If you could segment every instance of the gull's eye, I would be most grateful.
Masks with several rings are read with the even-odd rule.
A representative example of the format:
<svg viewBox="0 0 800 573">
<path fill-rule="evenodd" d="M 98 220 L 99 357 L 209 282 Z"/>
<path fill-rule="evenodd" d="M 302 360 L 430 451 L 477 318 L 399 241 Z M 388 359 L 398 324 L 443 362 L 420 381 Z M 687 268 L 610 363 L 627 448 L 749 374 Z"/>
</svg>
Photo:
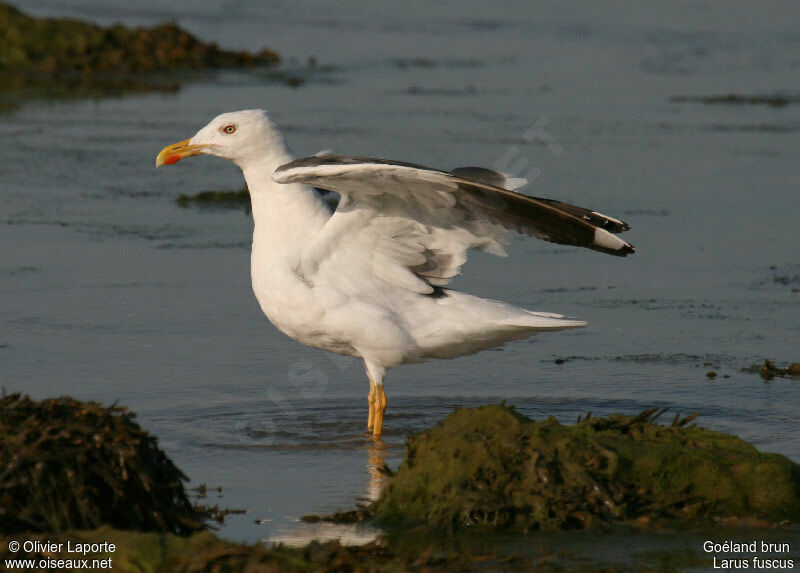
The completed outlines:
<svg viewBox="0 0 800 573">
<path fill-rule="evenodd" d="M 233 134 L 236 130 L 236 125 L 230 124 L 221 128 L 221 131 L 226 134 Z"/>
</svg>

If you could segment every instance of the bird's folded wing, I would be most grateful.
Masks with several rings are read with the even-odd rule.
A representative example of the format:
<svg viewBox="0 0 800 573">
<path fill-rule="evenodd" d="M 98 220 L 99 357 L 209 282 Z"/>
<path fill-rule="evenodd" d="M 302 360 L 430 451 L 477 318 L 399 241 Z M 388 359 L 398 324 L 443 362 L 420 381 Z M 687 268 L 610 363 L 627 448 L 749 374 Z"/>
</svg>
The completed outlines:
<svg viewBox="0 0 800 573">
<path fill-rule="evenodd" d="M 509 229 L 557 243 L 580 246 L 623 257 L 635 251 L 631 245 L 612 234 L 629 228 L 625 223 L 590 210 L 552 200 L 532 198 L 501 187 L 503 176 L 493 171 L 476 168 L 460 168 L 450 173 L 412 164 L 369 158 L 326 155 L 299 159 L 278 167 L 272 178 L 279 183 L 300 182 L 337 192 L 341 197 L 339 207 L 323 229 L 304 250 L 301 263 L 310 274 L 330 259 L 346 256 L 351 265 L 363 269 L 366 265 L 374 275 L 419 292 L 431 292 L 432 286 L 445 284 L 458 273 L 470 247 L 504 255 L 501 243 L 504 230 Z"/>
</svg>

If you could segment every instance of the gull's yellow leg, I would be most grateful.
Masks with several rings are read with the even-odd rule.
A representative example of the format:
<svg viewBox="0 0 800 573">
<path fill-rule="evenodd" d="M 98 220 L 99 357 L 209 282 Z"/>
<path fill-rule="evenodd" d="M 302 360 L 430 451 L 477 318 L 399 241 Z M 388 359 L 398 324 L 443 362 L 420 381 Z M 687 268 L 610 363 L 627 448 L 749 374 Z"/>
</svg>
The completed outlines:
<svg viewBox="0 0 800 573">
<path fill-rule="evenodd" d="M 382 428 L 384 415 L 387 405 L 387 400 L 383 385 L 376 386 L 376 398 L 374 408 L 373 438 L 379 439 L 382 433 Z"/>
<path fill-rule="evenodd" d="M 377 396 L 377 390 L 371 376 L 369 376 L 370 389 L 367 400 L 368 400 L 369 411 L 368 416 L 367 430 L 372 431 L 374 427 L 375 419 L 376 406 Z"/>
</svg>

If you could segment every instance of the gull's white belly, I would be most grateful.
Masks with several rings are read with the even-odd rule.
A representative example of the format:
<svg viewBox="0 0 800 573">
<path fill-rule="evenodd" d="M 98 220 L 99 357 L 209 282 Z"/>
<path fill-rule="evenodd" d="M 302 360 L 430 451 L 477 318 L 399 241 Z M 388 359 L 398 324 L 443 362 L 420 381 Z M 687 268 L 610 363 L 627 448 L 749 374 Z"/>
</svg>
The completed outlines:
<svg viewBox="0 0 800 573">
<path fill-rule="evenodd" d="M 389 309 L 373 302 L 346 295 L 332 287 L 308 285 L 291 272 L 278 272 L 273 268 L 268 277 L 255 268 L 253 272 L 253 290 L 265 315 L 280 330 L 288 336 L 305 345 L 340 354 L 365 358 L 374 358 L 389 366 L 398 365 L 406 361 L 417 345 L 402 327 L 402 320 Z"/>
</svg>

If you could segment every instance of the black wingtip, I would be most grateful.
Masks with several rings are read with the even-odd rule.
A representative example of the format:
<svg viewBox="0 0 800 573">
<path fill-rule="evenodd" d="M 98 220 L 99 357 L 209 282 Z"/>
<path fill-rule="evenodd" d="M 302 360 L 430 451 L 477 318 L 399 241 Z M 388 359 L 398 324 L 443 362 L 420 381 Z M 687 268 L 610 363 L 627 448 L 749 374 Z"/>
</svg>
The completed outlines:
<svg viewBox="0 0 800 573">
<path fill-rule="evenodd" d="M 636 252 L 636 250 L 634 246 L 626 243 L 626 245 L 619 249 L 600 249 L 596 248 L 596 250 L 612 255 L 616 256 L 625 257 Z"/>
</svg>

